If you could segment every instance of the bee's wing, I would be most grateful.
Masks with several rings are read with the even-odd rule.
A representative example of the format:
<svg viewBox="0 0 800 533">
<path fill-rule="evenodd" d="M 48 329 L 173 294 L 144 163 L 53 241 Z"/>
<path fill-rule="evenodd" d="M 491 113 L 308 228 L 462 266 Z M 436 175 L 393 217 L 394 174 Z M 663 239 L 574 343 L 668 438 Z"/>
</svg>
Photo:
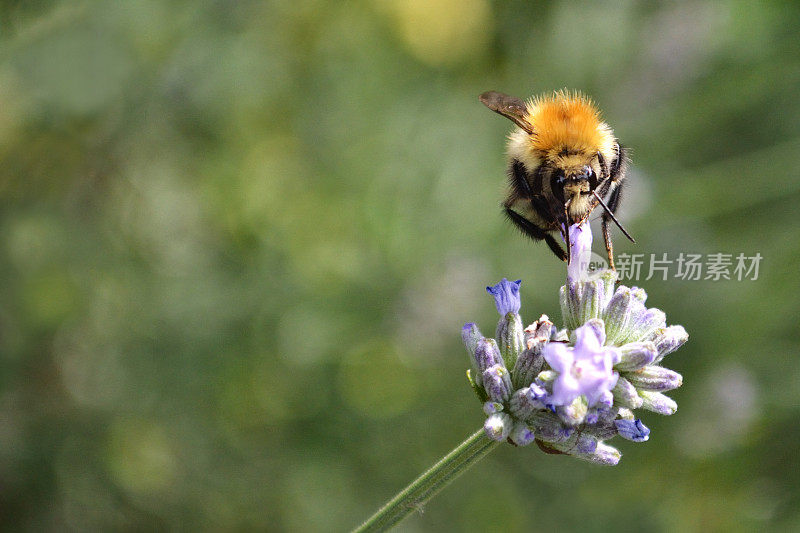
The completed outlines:
<svg viewBox="0 0 800 533">
<path fill-rule="evenodd" d="M 495 91 L 487 91 L 480 95 L 479 100 L 490 109 L 499 114 L 504 116 L 512 121 L 518 126 L 530 134 L 533 134 L 531 126 L 525 118 L 527 104 L 523 100 Z"/>
</svg>

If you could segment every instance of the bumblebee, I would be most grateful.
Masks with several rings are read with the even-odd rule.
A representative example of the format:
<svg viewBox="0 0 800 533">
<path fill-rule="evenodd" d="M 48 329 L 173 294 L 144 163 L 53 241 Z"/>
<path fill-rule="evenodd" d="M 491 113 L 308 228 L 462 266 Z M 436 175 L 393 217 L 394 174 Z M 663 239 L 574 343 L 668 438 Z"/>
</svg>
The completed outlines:
<svg viewBox="0 0 800 533">
<path fill-rule="evenodd" d="M 544 240 L 556 256 L 565 261 L 569 260 L 569 225 L 585 221 L 599 204 L 603 208 L 602 229 L 610 267 L 614 270 L 613 249 L 608 223 L 612 220 L 631 241 L 635 242 L 614 216 L 621 202 L 627 163 L 626 150 L 615 137 L 610 127 L 601 120 L 599 111 L 588 97 L 576 92 L 561 91 L 527 101 L 490 90 L 480 95 L 480 101 L 490 109 L 514 122 L 517 127 L 509 136 L 508 151 L 510 161 L 508 169 L 509 185 L 508 197 L 502 205 L 508 218 L 523 233 L 535 241 Z M 565 251 L 553 236 L 552 232 L 560 232 L 567 246 Z"/>
</svg>

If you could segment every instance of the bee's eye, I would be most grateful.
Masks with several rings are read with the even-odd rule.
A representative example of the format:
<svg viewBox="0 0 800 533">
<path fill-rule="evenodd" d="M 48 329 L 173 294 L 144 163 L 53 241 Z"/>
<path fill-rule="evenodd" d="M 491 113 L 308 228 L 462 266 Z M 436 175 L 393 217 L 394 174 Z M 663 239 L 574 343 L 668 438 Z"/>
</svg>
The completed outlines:
<svg viewBox="0 0 800 533">
<path fill-rule="evenodd" d="M 586 166 L 585 174 L 589 182 L 590 190 L 594 190 L 597 186 L 597 178 L 596 174 L 591 166 Z"/>
<path fill-rule="evenodd" d="M 555 197 L 563 203 L 564 201 L 564 186 L 566 182 L 566 178 L 565 173 L 562 169 L 557 169 L 551 176 L 551 189 Z"/>
</svg>

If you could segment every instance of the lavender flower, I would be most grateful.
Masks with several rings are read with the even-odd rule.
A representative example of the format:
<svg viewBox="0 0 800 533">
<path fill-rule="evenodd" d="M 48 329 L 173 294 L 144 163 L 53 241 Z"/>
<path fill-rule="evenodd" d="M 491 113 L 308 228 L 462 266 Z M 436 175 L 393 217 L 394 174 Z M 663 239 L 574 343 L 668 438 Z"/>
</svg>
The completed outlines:
<svg viewBox="0 0 800 533">
<path fill-rule="evenodd" d="M 662 392 L 677 388 L 682 385 L 682 376 L 676 372 L 660 366 L 652 365 L 648 365 L 638 370 L 627 373 L 627 378 L 637 389 Z"/>
<path fill-rule="evenodd" d="M 577 281 L 581 279 L 586 275 L 591 258 L 592 234 L 588 223 L 572 225 L 569 229 L 570 249 L 570 260 L 567 271 L 567 277 L 568 283 Z"/>
<path fill-rule="evenodd" d="M 516 422 L 509 435 L 509 439 L 517 446 L 525 446 L 531 443 L 535 440 L 535 433 L 525 422 Z"/>
<path fill-rule="evenodd" d="M 643 401 L 636 388 L 624 377 L 620 377 L 618 380 L 616 385 L 612 391 L 615 405 L 631 409 L 636 409 L 642 407 Z"/>
<path fill-rule="evenodd" d="M 508 313 L 518 313 L 521 306 L 519 292 L 521 280 L 510 282 L 504 277 L 501 282 L 493 286 L 487 286 L 486 289 L 489 294 L 493 295 L 495 299 L 495 304 L 498 312 L 502 317 Z"/>
<path fill-rule="evenodd" d="M 499 365 L 503 366 L 503 360 L 500 354 L 496 341 L 490 338 L 483 338 L 477 342 L 474 359 L 480 376 L 489 368 L 495 365 Z"/>
<path fill-rule="evenodd" d="M 519 312 L 520 306 L 520 288 L 521 280 L 510 282 L 504 277 L 501 282 L 493 286 L 487 287 L 487 292 L 494 296 L 496 307 L 500 315 L 496 330 L 496 337 L 501 354 L 507 367 L 513 368 L 519 354 L 524 348 L 524 330 Z"/>
<path fill-rule="evenodd" d="M 502 405 L 509 400 L 511 391 L 511 385 L 509 373 L 503 366 L 497 364 L 487 369 L 482 376 L 485 389 L 488 395 L 491 400 Z"/>
<path fill-rule="evenodd" d="M 516 417 L 523 420 L 527 419 L 534 411 L 546 408 L 544 401 L 546 397 L 546 391 L 538 385 L 532 384 L 531 386 L 520 389 L 515 392 L 511 398 L 510 403 L 510 411 Z"/>
<path fill-rule="evenodd" d="M 484 429 L 488 437 L 497 441 L 503 441 L 508 437 L 514 425 L 513 419 L 507 413 L 493 413 L 487 418 L 484 425 Z"/>
<path fill-rule="evenodd" d="M 649 439 L 650 430 L 638 419 L 632 420 L 623 419 L 614 421 L 620 436 L 628 440 L 636 442 L 643 442 Z"/>
<path fill-rule="evenodd" d="M 474 358 L 478 342 L 483 338 L 476 324 L 474 323 L 466 323 L 462 329 L 462 340 L 464 343 L 470 356 Z"/>
<path fill-rule="evenodd" d="M 503 411 L 503 404 L 501 403 L 490 401 L 486 401 L 483 406 L 484 413 L 487 415 L 491 415 L 495 413 Z"/>
<path fill-rule="evenodd" d="M 643 289 L 616 285 L 616 271 L 604 270 L 588 275 L 592 238 L 588 223 L 570 226 L 570 258 L 566 284 L 561 288 L 560 301 L 565 328 L 560 330 L 545 315 L 523 330 L 520 314 L 520 281 L 510 282 L 506 279 L 486 290 L 493 295 L 500 318 L 496 331 L 496 339 L 484 338 L 474 323 L 467 323 L 461 331 L 472 365 L 467 375 L 487 414 L 484 430 L 490 438 L 523 446 L 535 441 L 546 452 L 570 455 L 600 464 L 615 465 L 621 457 L 620 452 L 604 442 L 617 435 L 634 442 L 648 441 L 650 431 L 631 411 L 640 408 L 667 415 L 675 412 L 677 404 L 662 393 L 681 386 L 681 375 L 660 365 L 663 358 L 680 347 L 689 338 L 682 326 L 667 326 L 663 311 L 645 306 L 647 296 Z"/>
<path fill-rule="evenodd" d="M 650 341 L 638 342 L 629 343 L 620 347 L 621 357 L 620 362 L 614 367 L 618 370 L 625 371 L 636 371 L 655 361 L 658 355 L 658 351 L 654 343 Z"/>
<path fill-rule="evenodd" d="M 613 371 L 613 365 L 619 362 L 621 356 L 618 348 L 602 347 L 606 336 L 589 325 L 585 325 L 575 330 L 576 340 L 574 347 L 570 348 L 561 343 L 550 343 L 545 348 L 543 354 L 545 360 L 559 375 L 553 384 L 553 393 L 549 398 L 549 403 L 558 406 L 570 405 L 578 396 L 585 395 L 588 407 L 593 407 L 605 393 L 611 391 L 617 382 L 618 374 Z"/>
<path fill-rule="evenodd" d="M 638 393 L 642 400 L 642 408 L 664 415 L 673 415 L 677 410 L 677 403 L 667 396 L 661 393 L 643 390 L 639 390 Z"/>
</svg>

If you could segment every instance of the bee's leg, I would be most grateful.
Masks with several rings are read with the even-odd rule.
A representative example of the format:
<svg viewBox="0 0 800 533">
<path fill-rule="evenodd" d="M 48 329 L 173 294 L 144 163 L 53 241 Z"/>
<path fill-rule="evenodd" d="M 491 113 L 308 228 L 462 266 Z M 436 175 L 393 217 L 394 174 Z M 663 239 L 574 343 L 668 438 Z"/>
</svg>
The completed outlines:
<svg viewBox="0 0 800 533">
<path fill-rule="evenodd" d="M 615 214 L 621 200 L 623 186 L 626 182 L 625 177 L 626 172 L 627 150 L 621 145 L 618 142 L 616 146 L 617 152 L 617 157 L 612 160 L 608 173 L 608 179 L 605 187 L 598 191 L 601 196 L 605 196 L 613 184 L 616 185 L 612 190 L 606 204 L 611 212 Z M 615 266 L 613 258 L 613 245 L 610 237 L 609 224 L 611 217 L 608 213 L 604 212 L 602 218 L 602 229 L 610 268 L 615 271 Z M 606 162 L 602 160 L 600 165 L 604 167 Z"/>
<path fill-rule="evenodd" d="M 544 240 L 556 256 L 563 261 L 567 261 L 567 254 L 555 239 L 548 233 L 544 230 L 536 226 L 524 217 L 510 208 L 506 207 L 505 211 L 508 217 L 517 227 L 521 231 L 529 237 L 535 240 Z"/>
<path fill-rule="evenodd" d="M 601 168 L 601 182 L 610 176 L 608 167 L 605 158 L 602 153 L 603 152 L 598 152 L 597 155 L 599 164 Z"/>
<path fill-rule="evenodd" d="M 523 164 L 519 160 L 514 160 L 511 165 L 509 171 L 509 175 L 512 187 L 519 197 L 529 200 L 532 208 L 542 220 L 552 220 L 553 216 L 549 208 L 545 199 L 541 196 L 533 193 L 528 181 L 529 176 Z M 530 177 L 537 184 L 539 189 L 541 189 L 542 171 L 541 167 Z"/>
<path fill-rule="evenodd" d="M 605 245 L 609 262 L 609 266 L 611 270 L 616 270 L 613 257 L 613 247 L 610 235 L 608 224 L 608 219 L 604 216 L 602 220 L 602 228 Z"/>
<path fill-rule="evenodd" d="M 613 187 L 621 185 L 625 180 L 625 165 L 627 150 L 618 144 L 616 145 L 618 156 L 612 162 L 610 168 L 607 168 L 607 164 L 602 154 L 598 152 L 598 158 L 604 177 L 601 181 L 597 189 L 597 193 L 604 198 Z M 612 211 L 616 210 L 619 200 L 617 199 L 612 207 Z M 608 205 L 611 206 L 611 201 L 609 198 Z"/>
<path fill-rule="evenodd" d="M 609 226 L 609 222 L 611 218 L 609 214 L 604 212 L 602 216 L 602 228 L 605 245 L 609 262 L 609 267 L 613 270 L 615 270 L 614 258 L 613 257 L 613 247 L 610 235 Z M 607 205 L 609 209 L 612 213 L 615 213 L 619 205 L 621 198 L 622 185 L 626 182 L 620 181 L 611 193 Z"/>
<path fill-rule="evenodd" d="M 530 201 L 530 208 L 543 220 L 552 220 L 553 216 L 544 197 L 534 194 L 528 181 L 529 177 L 541 188 L 542 172 L 541 166 L 533 175 L 529 175 L 524 165 L 519 160 L 513 160 L 509 168 L 509 175 L 510 183 L 517 196 Z M 535 240 L 545 240 L 555 255 L 562 260 L 567 261 L 567 254 L 550 234 L 510 208 L 511 203 L 504 205 L 508 217 L 524 234 Z"/>
<path fill-rule="evenodd" d="M 538 214 L 541 219 L 546 220 L 552 216 L 546 202 L 543 197 L 536 195 L 532 195 L 530 198 L 531 208 Z M 568 231 L 565 233 L 561 231 L 562 237 L 566 245 L 566 252 L 565 257 L 562 257 L 559 252 L 556 252 L 556 247 L 563 252 L 559 243 L 551 234 L 545 232 L 547 243 L 557 256 L 568 262 L 570 250 L 569 243 L 569 236 Z"/>
<path fill-rule="evenodd" d="M 616 149 L 617 147 L 617 157 L 612 161 L 609 176 L 612 181 L 621 181 L 624 176 L 625 170 L 625 165 L 627 157 L 627 149 L 617 142 Z"/>
</svg>

